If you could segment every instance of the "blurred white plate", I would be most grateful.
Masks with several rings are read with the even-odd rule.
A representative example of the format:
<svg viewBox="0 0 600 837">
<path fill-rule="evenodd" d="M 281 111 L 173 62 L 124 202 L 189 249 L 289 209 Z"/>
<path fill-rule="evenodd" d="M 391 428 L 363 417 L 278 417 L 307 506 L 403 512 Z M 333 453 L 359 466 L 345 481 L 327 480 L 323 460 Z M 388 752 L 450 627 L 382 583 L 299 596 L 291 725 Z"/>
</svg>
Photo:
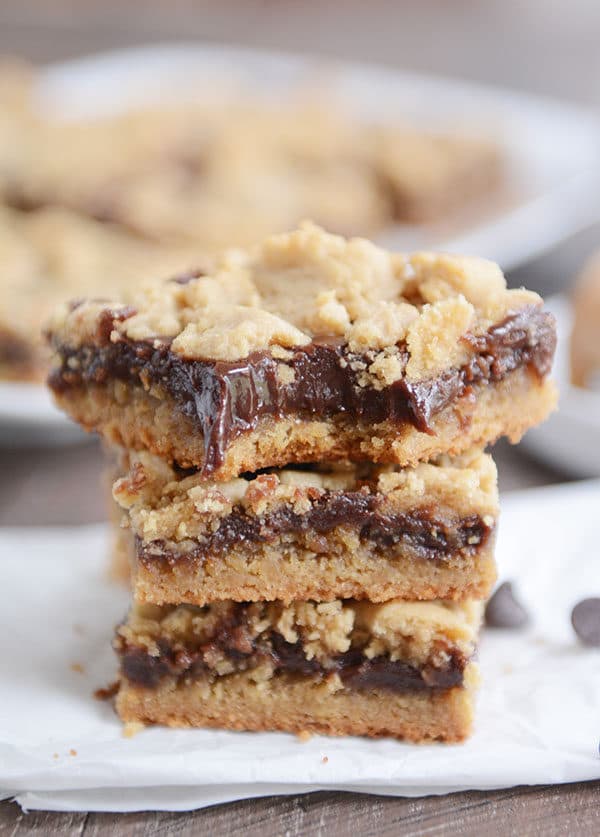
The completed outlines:
<svg viewBox="0 0 600 837">
<path fill-rule="evenodd" d="M 431 129 L 474 130 L 495 136 L 507 159 L 507 198 L 500 202 L 496 212 L 462 218 L 453 216 L 452 226 L 422 227 L 395 225 L 379 236 L 380 243 L 393 249 L 431 248 L 482 255 L 499 262 L 505 270 L 521 264 L 590 223 L 599 213 L 600 124 L 594 115 L 581 108 L 515 92 L 444 78 L 437 78 L 366 65 L 240 48 L 189 44 L 127 49 L 53 65 L 43 72 L 39 92 L 42 105 L 67 117 L 108 114 L 138 103 L 177 98 L 194 99 L 190 91 L 198 90 L 197 98 L 216 90 L 241 90 L 275 99 L 284 98 L 297 87 L 318 85 L 361 117 L 410 122 Z M 0 383 L 0 444 L 27 443 L 28 438 L 52 442 L 81 438 L 59 414 L 41 387 Z"/>
<path fill-rule="evenodd" d="M 600 392 L 572 386 L 570 380 L 569 340 L 572 326 L 572 313 L 569 301 L 565 297 L 558 295 L 548 300 L 547 305 L 557 318 L 558 330 L 558 341 L 554 372 L 554 376 L 560 391 L 559 408 L 546 422 L 526 434 L 521 445 L 537 459 L 571 476 L 584 478 L 600 476 Z"/>
</svg>

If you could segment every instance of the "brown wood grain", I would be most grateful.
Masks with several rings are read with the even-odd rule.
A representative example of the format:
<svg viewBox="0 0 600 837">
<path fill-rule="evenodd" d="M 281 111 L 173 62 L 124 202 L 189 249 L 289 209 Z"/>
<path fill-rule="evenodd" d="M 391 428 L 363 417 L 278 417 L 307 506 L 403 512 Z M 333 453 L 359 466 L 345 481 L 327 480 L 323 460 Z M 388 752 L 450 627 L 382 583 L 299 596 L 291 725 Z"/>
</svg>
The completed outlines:
<svg viewBox="0 0 600 837">
<path fill-rule="evenodd" d="M 0 834 L 15 837 L 33 834 L 56 834 L 61 837 L 106 837 L 110 835 L 184 837 L 201 834 L 270 837 L 277 835 L 326 835 L 332 837 L 351 834 L 378 837 L 397 835 L 460 835 L 464 837 L 509 834 L 521 837 L 595 836 L 600 833 L 600 783 L 582 783 L 549 788 L 525 787 L 493 792 L 470 792 L 441 797 L 406 799 L 328 792 L 250 800 L 184 813 L 147 812 L 130 814 L 21 812 L 15 803 L 0 803 Z"/>
</svg>

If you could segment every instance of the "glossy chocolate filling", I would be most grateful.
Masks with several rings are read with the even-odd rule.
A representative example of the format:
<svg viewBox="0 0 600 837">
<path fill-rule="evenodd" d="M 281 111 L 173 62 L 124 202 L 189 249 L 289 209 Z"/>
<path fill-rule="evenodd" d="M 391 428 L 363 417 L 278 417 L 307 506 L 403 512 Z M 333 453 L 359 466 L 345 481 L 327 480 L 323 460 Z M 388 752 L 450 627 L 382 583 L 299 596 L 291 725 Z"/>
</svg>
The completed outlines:
<svg viewBox="0 0 600 837">
<path fill-rule="evenodd" d="M 370 425 L 387 421 L 411 425 L 421 432 L 432 432 L 431 419 L 454 400 L 469 394 L 474 385 L 499 382 L 516 369 L 526 366 L 541 379 L 550 371 L 556 341 L 555 326 L 552 315 L 535 306 L 527 306 L 494 326 L 485 335 L 464 337 L 476 353 L 463 367 L 451 369 L 430 380 L 413 382 L 401 379 L 382 389 L 358 385 L 359 377 L 372 361 L 370 355 L 354 355 L 340 340 L 315 338 L 311 344 L 294 349 L 285 364 L 294 372 L 292 381 L 284 384 L 277 372 L 281 362 L 266 351 L 258 351 L 237 362 L 187 360 L 171 351 L 168 339 L 154 343 L 126 341 L 110 342 L 112 321 L 130 316 L 134 311 L 106 312 L 105 320 L 99 325 L 98 344 L 75 349 L 62 345 L 56 346 L 62 363 L 50 376 L 49 385 L 58 392 L 92 383 L 102 386 L 109 378 L 160 389 L 172 398 L 180 411 L 194 422 L 203 436 L 205 451 L 203 473 L 208 475 L 221 466 L 228 444 L 243 433 L 252 430 L 262 417 L 320 418 L 342 416 L 346 421 Z M 409 357 L 405 347 L 399 346 L 401 359 L 405 364 Z"/>
<path fill-rule="evenodd" d="M 235 507 L 232 512 L 221 520 L 218 528 L 195 547 L 184 552 L 178 551 L 175 545 L 158 540 L 145 543 L 136 537 L 136 555 L 144 565 L 160 562 L 172 565 L 183 561 L 202 562 L 205 558 L 225 553 L 244 544 L 272 543 L 291 535 L 301 541 L 304 537 L 310 550 L 319 553 L 319 536 L 326 536 L 337 527 L 344 526 L 356 529 L 361 542 L 368 543 L 387 551 L 398 545 L 409 548 L 420 557 L 427 559 L 444 559 L 466 550 L 473 552 L 485 546 L 494 528 L 476 514 L 455 520 L 446 519 L 430 509 L 417 509 L 403 513 L 390 514 L 380 510 L 385 498 L 379 494 L 357 492 L 325 492 L 313 502 L 311 510 L 303 514 L 296 514 L 288 504 L 262 517 L 247 514 L 242 507 Z M 323 552 L 328 554 L 331 548 L 324 541 Z"/>
<path fill-rule="evenodd" d="M 159 656 L 153 656 L 143 648 L 123 643 L 118 639 L 115 646 L 120 657 L 122 674 L 131 684 L 150 689 L 157 688 L 164 679 L 173 678 L 179 682 L 188 682 L 207 677 L 219 677 L 210 662 L 216 658 L 226 658 L 237 671 L 247 671 L 266 661 L 270 661 L 276 674 L 284 674 L 320 680 L 332 674 L 337 674 L 346 688 L 361 690 L 382 690 L 396 692 L 434 690 L 446 689 L 462 685 L 464 669 L 468 661 L 455 649 L 449 653 L 447 660 L 441 667 L 428 663 L 418 668 L 402 660 L 394 661 L 385 656 L 367 658 L 360 649 L 354 649 L 329 659 L 326 664 L 314 659 L 307 659 L 301 642 L 289 643 L 278 633 L 274 631 L 256 638 L 251 637 L 244 624 L 245 605 L 239 604 L 234 619 L 219 626 L 212 640 L 194 648 L 164 640 L 158 640 Z"/>
</svg>

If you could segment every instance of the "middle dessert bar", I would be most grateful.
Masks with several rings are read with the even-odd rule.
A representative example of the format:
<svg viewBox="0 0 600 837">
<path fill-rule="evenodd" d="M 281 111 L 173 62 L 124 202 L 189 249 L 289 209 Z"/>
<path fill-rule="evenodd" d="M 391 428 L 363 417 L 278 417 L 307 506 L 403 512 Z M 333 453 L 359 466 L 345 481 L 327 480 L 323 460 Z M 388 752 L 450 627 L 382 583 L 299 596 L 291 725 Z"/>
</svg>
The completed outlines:
<svg viewBox="0 0 600 837">
<path fill-rule="evenodd" d="M 447 457 L 406 469 L 368 464 L 288 469 L 221 482 L 206 482 L 199 473 L 177 470 L 151 454 L 125 454 L 127 473 L 115 482 L 112 496 L 127 511 L 123 523 L 131 532 L 134 593 L 139 601 L 159 604 L 184 602 L 199 605 L 218 600 L 248 601 L 353 598 L 378 602 L 393 598 L 416 599 L 449 599 L 486 598 L 496 578 L 493 552 L 498 499 L 496 469 L 490 456 L 476 451 L 453 459 Z"/>
</svg>

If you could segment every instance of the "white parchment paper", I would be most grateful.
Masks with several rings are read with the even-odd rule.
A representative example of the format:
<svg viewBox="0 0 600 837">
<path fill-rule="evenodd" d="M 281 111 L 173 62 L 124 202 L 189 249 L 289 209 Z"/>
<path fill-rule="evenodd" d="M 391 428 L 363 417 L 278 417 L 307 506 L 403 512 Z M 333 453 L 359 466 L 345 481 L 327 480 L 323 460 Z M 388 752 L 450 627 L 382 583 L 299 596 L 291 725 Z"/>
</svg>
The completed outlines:
<svg viewBox="0 0 600 837">
<path fill-rule="evenodd" d="M 230 733 L 225 731 L 148 729 L 126 739 L 110 703 L 93 699 L 93 690 L 114 680 L 116 665 L 110 646 L 113 628 L 127 610 L 128 592 L 109 580 L 106 571 L 106 534 L 103 527 L 0 530 L 0 577 L 2 585 L 0 616 L 0 788 L 3 796 L 15 796 L 21 805 L 30 809 L 127 811 L 149 809 L 184 810 L 241 798 L 330 788 L 409 796 L 540 783 L 559 783 L 600 778 L 600 650 L 582 648 L 570 627 L 570 608 L 581 597 L 600 594 L 600 481 L 505 495 L 498 554 L 501 577 L 515 580 L 534 621 L 526 632 L 486 631 L 479 650 L 483 677 L 475 736 L 463 746 L 414 746 L 390 740 L 332 739 L 317 736 L 304 743 L 289 734 Z"/>
</svg>

